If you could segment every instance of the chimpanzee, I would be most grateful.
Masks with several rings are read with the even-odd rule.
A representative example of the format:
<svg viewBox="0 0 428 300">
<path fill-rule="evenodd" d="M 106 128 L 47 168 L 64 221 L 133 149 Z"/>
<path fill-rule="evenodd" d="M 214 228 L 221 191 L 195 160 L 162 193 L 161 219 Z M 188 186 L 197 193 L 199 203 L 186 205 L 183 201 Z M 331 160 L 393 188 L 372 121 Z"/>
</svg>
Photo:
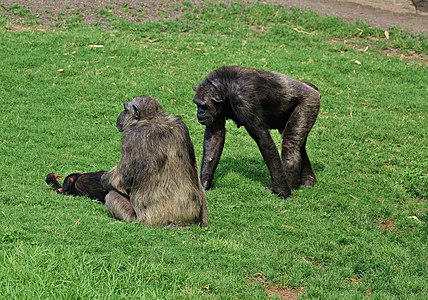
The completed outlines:
<svg viewBox="0 0 428 300">
<path fill-rule="evenodd" d="M 122 146 L 122 156 L 119 164 L 110 171 L 102 175 L 101 182 L 109 192 L 105 198 L 106 206 L 113 217 L 125 221 L 136 221 L 152 226 L 182 226 L 192 224 L 207 225 L 207 208 L 205 192 L 199 180 L 194 149 L 187 127 L 181 119 L 165 112 L 157 100 L 147 96 L 140 96 L 124 104 L 124 109 L 118 117 L 116 125 L 119 131 L 123 133 Z"/>
<path fill-rule="evenodd" d="M 54 188 L 55 192 L 76 196 L 86 196 L 92 199 L 97 200 L 103 203 L 105 202 L 104 199 L 108 192 L 101 184 L 100 180 L 105 171 L 100 171 L 98 172 L 92 172 L 74 173 L 67 176 L 64 180 L 62 186 L 58 181 L 62 176 L 52 173 L 48 174 L 45 181 L 49 185 Z"/>
<path fill-rule="evenodd" d="M 194 102 L 197 106 L 197 116 L 199 123 L 205 125 L 204 146 L 201 174 L 201 183 L 205 189 L 211 188 L 214 174 L 223 149 L 225 137 L 225 119 L 232 119 L 238 127 L 242 125 L 256 142 L 271 175 L 271 181 L 269 188 L 275 193 L 284 198 L 289 197 L 292 189 L 297 189 L 300 185 L 313 186 L 317 181 L 306 151 L 306 141 L 309 133 L 317 117 L 320 106 L 320 94 L 317 87 L 312 84 L 296 80 L 280 73 L 236 66 L 224 66 L 213 71 L 195 88 Z M 276 128 L 282 135 L 282 149 L 281 158 L 269 131 Z"/>
</svg>

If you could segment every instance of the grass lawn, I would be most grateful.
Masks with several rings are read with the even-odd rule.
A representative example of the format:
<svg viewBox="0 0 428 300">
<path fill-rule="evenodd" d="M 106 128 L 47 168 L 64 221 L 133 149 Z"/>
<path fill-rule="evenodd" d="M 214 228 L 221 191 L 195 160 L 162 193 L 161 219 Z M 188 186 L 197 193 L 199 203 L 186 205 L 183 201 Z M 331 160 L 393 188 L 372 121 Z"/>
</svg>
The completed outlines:
<svg viewBox="0 0 428 300">
<path fill-rule="evenodd" d="M 412 36 L 397 29 L 390 29 L 388 39 L 383 31 L 371 28 L 361 23 L 350 25 L 333 18 L 268 5 L 194 8 L 188 4 L 188 10 L 179 21 L 162 21 L 135 25 L 108 14 L 112 31 L 70 20 L 68 27 L 51 30 L 11 30 L 10 22 L 0 16 L 0 206 L 0 299 L 264 299 L 268 298 L 301 299 L 428 299 L 428 99 L 427 36 Z M 114 125 L 124 101 L 144 93 L 160 100 L 166 110 L 183 118 L 189 128 L 199 162 L 202 156 L 203 126 L 197 124 L 192 87 L 214 68 L 232 64 L 274 70 L 318 85 L 322 94 L 320 115 L 309 137 L 307 147 L 318 178 L 317 187 L 297 189 L 289 200 L 281 200 L 266 189 L 270 178 L 256 144 L 245 131 L 228 121 L 225 148 L 216 175 L 213 189 L 207 192 L 210 224 L 207 228 L 191 227 L 179 229 L 152 228 L 139 224 L 128 224 L 110 219 L 105 207 L 89 199 L 56 195 L 43 181 L 48 172 L 66 174 L 76 171 L 93 171 L 112 168 L 120 159 L 120 136 Z M 276 142 L 280 141 L 277 133 L 273 132 Z"/>
</svg>

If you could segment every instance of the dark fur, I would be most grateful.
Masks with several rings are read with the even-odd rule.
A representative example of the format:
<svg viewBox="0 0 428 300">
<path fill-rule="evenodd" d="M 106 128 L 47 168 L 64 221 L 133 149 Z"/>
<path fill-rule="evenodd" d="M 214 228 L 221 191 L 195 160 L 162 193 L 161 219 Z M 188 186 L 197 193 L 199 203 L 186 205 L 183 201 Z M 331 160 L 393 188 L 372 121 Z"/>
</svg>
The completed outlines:
<svg viewBox="0 0 428 300">
<path fill-rule="evenodd" d="M 200 123 L 206 126 L 204 138 L 204 148 L 201 173 L 201 181 L 204 188 L 209 189 L 224 146 L 225 134 L 225 119 L 232 119 L 238 126 L 244 126 L 250 135 L 256 142 L 259 148 L 270 173 L 272 181 L 269 187 L 273 192 L 285 198 L 291 194 L 291 189 L 297 188 L 301 185 L 312 186 L 317 182 L 305 148 L 307 137 L 318 115 L 320 103 L 320 95 L 317 87 L 309 83 L 301 82 L 279 73 L 235 66 L 225 66 L 211 72 L 195 89 L 194 101 L 197 106 L 197 116 Z M 278 129 L 283 138 L 281 158 L 268 129 Z"/>
<path fill-rule="evenodd" d="M 58 181 L 62 176 L 52 173 L 48 174 L 45 181 L 49 185 L 57 192 L 60 193 L 75 196 L 85 196 L 98 201 L 104 203 L 104 199 L 108 191 L 101 184 L 100 180 L 105 171 L 100 171 L 98 172 L 78 173 L 74 173 L 67 176 L 64 180 L 62 186 Z"/>
<path fill-rule="evenodd" d="M 416 9 L 416 13 L 418 13 L 420 11 L 424 12 L 428 12 L 428 0 L 412 0 L 412 2 Z"/>
<path fill-rule="evenodd" d="M 167 114 L 156 100 L 150 97 L 143 96 L 126 103 L 118 118 L 117 125 L 118 131 L 123 132 L 122 149 L 122 158 L 117 166 L 102 176 L 101 183 L 110 191 L 106 197 L 106 204 L 113 217 L 126 221 L 138 221 L 153 226 L 179 226 L 197 223 L 203 226 L 207 225 L 207 211 L 205 193 L 199 181 L 194 150 L 187 127 L 180 118 Z"/>
</svg>

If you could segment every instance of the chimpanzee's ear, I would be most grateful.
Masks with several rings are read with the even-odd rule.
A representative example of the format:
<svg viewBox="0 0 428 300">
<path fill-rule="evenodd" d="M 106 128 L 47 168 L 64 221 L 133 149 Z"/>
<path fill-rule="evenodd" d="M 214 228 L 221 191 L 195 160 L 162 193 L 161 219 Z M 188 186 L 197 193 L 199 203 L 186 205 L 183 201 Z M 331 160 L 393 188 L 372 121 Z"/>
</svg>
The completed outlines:
<svg viewBox="0 0 428 300">
<path fill-rule="evenodd" d="M 211 100 L 217 103 L 219 103 L 223 102 L 223 99 L 218 96 L 215 96 L 211 98 Z"/>
<path fill-rule="evenodd" d="M 134 105 L 132 106 L 133 110 L 133 116 L 135 119 L 139 119 L 140 117 L 140 112 L 137 106 Z"/>
</svg>

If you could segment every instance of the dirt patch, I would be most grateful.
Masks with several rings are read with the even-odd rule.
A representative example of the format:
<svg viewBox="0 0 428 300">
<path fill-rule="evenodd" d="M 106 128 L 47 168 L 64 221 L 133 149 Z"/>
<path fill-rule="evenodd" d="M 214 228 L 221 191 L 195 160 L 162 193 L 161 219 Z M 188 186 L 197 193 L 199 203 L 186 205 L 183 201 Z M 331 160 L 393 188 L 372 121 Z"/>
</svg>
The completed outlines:
<svg viewBox="0 0 428 300">
<path fill-rule="evenodd" d="M 251 284 L 259 284 L 263 285 L 263 287 L 267 295 L 270 297 L 276 296 L 283 300 L 298 300 L 299 296 L 303 291 L 303 287 L 291 287 L 278 285 L 274 283 L 270 282 L 266 276 L 260 273 L 256 273 L 252 278 L 247 278 L 247 282 Z"/>
<path fill-rule="evenodd" d="M 9 17 L 12 22 L 18 22 L 23 19 L 32 21 L 42 27 L 70 23 L 105 24 L 110 13 L 133 22 L 144 22 L 150 20 L 167 19 L 173 19 L 179 16 L 185 11 L 194 7 L 200 7 L 207 1 L 199 0 L 180 1 L 180 0 L 163 1 L 149 0 L 145 1 L 135 0 L 36 0 L 30 1 L 24 0 L 0 0 L 0 13 Z M 423 32 L 428 33 L 428 15 L 416 14 L 416 9 L 412 12 L 399 10 L 399 6 L 386 4 L 379 1 L 359 0 L 265 0 L 264 3 L 272 3 L 302 9 L 309 9 L 324 15 L 335 16 L 351 22 L 362 20 L 375 27 L 386 28 L 393 26 L 401 27 L 413 32 Z M 258 2 L 254 0 L 239 0 L 246 5 Z M 215 3 L 231 4 L 232 0 L 222 0 Z"/>
<path fill-rule="evenodd" d="M 175 0 L 167 1 L 156 1 L 154 0 L 144 1 L 128 0 L 130 1 L 116 0 L 91 0 L 87 1 L 83 0 L 34 0 L 30 1 L 22 0 L 0 0 L 0 13 L 6 15 L 14 22 L 21 22 L 24 20 L 26 24 L 33 23 L 42 27 L 48 27 L 52 26 L 59 27 L 82 23 L 89 25 L 98 25 L 103 26 L 107 24 L 107 20 L 112 16 L 128 20 L 135 23 L 145 22 L 153 20 L 167 19 L 173 19 L 181 15 L 188 7 L 184 6 L 182 1 Z M 194 1 L 195 5 L 199 5 L 198 1 Z"/>
<path fill-rule="evenodd" d="M 413 11 L 400 9 L 400 6 L 385 3 L 384 1 L 366 0 L 320 0 L 316 1 L 310 0 L 272 0 L 266 2 L 271 2 L 301 9 L 307 9 L 312 10 L 322 15 L 335 16 L 349 22 L 354 22 L 361 20 L 372 26 L 385 29 L 395 26 L 403 28 L 415 33 L 418 32 L 428 33 L 428 15 L 425 13 L 416 13 L 416 9 Z"/>
<path fill-rule="evenodd" d="M 379 221 L 379 227 L 384 230 L 389 230 L 393 228 L 394 226 L 394 220 L 390 219 L 387 219 Z"/>
<path fill-rule="evenodd" d="M 300 294 L 303 290 L 302 288 L 291 288 L 286 286 L 282 286 L 274 285 L 266 285 L 265 290 L 266 292 L 269 297 L 276 296 L 283 300 L 296 300 L 298 299 Z"/>
<path fill-rule="evenodd" d="M 414 63 L 419 63 L 428 66 L 428 55 L 422 53 L 418 53 L 413 50 L 405 50 L 397 48 L 392 48 L 391 47 L 380 50 L 383 55 L 391 57 L 397 57 L 401 59 Z M 335 43 L 340 44 L 358 51 L 367 52 L 378 48 L 376 44 L 380 38 L 371 37 L 364 39 L 357 37 L 353 39 L 342 40 L 337 38 L 332 38 L 328 40 L 331 43 Z M 389 35 L 388 31 L 385 31 L 385 39 L 389 40 Z"/>
<path fill-rule="evenodd" d="M 410 50 L 406 53 L 402 53 L 402 49 L 391 48 L 389 49 L 385 49 L 383 50 L 383 54 L 387 56 L 398 57 L 403 60 L 408 60 L 421 63 L 425 65 L 426 66 L 428 66 L 428 55 L 426 55 L 422 53 L 416 53 L 415 51 L 411 50 Z"/>
</svg>

